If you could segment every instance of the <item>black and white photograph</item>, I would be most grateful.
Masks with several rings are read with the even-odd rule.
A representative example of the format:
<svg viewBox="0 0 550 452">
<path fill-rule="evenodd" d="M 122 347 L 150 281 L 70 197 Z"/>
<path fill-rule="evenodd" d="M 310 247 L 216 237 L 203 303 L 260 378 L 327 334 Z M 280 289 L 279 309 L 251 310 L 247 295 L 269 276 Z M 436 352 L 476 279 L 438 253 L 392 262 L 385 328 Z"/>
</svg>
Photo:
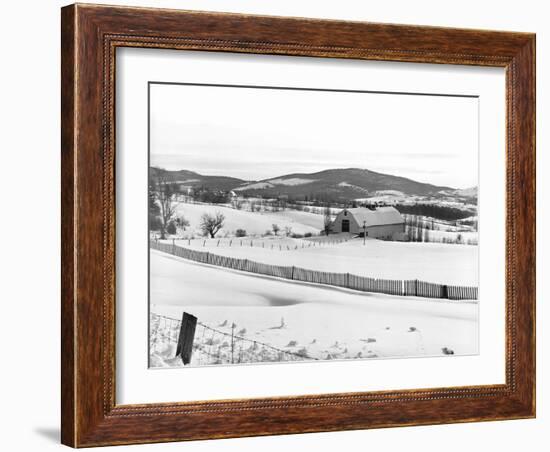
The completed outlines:
<svg viewBox="0 0 550 452">
<path fill-rule="evenodd" d="M 380 92 L 295 87 L 156 82 L 148 83 L 148 137 L 149 357 L 149 368 L 277 363 L 336 360 L 360 360 L 477 355 L 479 348 L 478 283 L 478 197 L 479 101 L 477 96 L 448 93 Z"/>
</svg>

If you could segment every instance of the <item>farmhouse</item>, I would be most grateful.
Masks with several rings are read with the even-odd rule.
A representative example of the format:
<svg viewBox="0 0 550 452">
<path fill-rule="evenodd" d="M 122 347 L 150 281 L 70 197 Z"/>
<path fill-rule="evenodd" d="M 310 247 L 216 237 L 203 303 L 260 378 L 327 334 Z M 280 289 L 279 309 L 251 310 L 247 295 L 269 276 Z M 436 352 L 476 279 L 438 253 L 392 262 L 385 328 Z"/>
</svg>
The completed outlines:
<svg viewBox="0 0 550 452">
<path fill-rule="evenodd" d="M 368 237 L 388 240 L 397 239 L 401 239 L 405 230 L 405 223 L 403 218 L 399 212 L 393 207 L 381 207 L 373 209 L 362 207 L 358 208 L 347 208 L 342 210 L 336 217 L 332 224 L 331 232 L 336 233 L 343 233 L 348 232 L 354 234 L 358 234 L 362 236 L 364 231 Z"/>
</svg>

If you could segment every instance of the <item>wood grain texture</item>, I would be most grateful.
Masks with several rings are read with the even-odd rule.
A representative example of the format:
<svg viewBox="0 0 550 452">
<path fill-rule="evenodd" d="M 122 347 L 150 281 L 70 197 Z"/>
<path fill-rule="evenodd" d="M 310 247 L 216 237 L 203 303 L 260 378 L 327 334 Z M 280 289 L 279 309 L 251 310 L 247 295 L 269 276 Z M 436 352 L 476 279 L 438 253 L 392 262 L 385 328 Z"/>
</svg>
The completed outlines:
<svg viewBox="0 0 550 452">
<path fill-rule="evenodd" d="M 240 15 L 77 4 L 62 9 L 62 413 L 62 443 L 75 447 L 307 432 L 534 417 L 535 406 L 535 38 L 533 34 Z M 115 402 L 115 203 L 114 76 L 116 48 L 124 46 L 414 62 L 506 67 L 507 138 L 506 295 L 506 384 L 502 385 L 202 402 L 117 406 Z"/>
<path fill-rule="evenodd" d="M 74 231 L 75 218 L 74 213 L 74 170 L 73 165 L 76 147 L 74 142 L 75 134 L 75 69 L 74 51 L 75 47 L 74 12 L 73 8 L 62 9 L 61 50 L 62 91 L 61 106 L 62 115 L 61 146 L 61 172 L 62 176 L 61 187 L 61 244 L 62 248 L 61 297 L 62 306 L 61 313 L 61 354 L 63 358 L 61 362 L 61 388 L 62 392 L 61 409 L 63 415 L 62 442 L 66 444 L 75 444 L 74 434 L 75 404 L 76 389 L 74 383 L 75 370 L 74 355 L 75 326 L 74 319 L 77 310 L 73 304 L 76 299 L 74 295 L 74 252 L 75 248 Z"/>
</svg>

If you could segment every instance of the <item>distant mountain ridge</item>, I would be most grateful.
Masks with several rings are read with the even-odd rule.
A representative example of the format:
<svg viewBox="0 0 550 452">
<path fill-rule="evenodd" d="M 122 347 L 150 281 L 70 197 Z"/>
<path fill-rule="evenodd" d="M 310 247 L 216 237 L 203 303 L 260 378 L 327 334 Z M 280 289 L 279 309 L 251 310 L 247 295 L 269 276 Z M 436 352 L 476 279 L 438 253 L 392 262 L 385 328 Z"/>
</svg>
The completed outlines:
<svg viewBox="0 0 550 452">
<path fill-rule="evenodd" d="M 154 177 L 161 175 L 168 181 L 191 187 L 202 187 L 214 190 L 229 191 L 247 182 L 243 180 L 236 178 L 224 176 L 212 176 L 204 175 L 188 170 L 167 170 L 155 167 L 150 167 L 150 174 Z"/>
<path fill-rule="evenodd" d="M 395 190 L 410 195 L 425 195 L 454 189 L 447 187 L 418 182 L 407 178 L 356 168 L 345 168 L 341 169 L 331 169 L 313 173 L 295 173 L 264 180 L 259 182 L 271 183 L 277 191 L 284 191 L 286 195 L 306 192 L 333 191 L 339 192 L 343 195 L 351 195 L 364 196 L 369 193 L 385 190 Z M 303 181 L 293 184 L 285 181 Z"/>
<path fill-rule="evenodd" d="M 345 199 L 364 198 L 377 192 L 386 191 L 395 191 L 411 196 L 433 196 L 437 197 L 452 196 L 467 198 L 477 197 L 477 188 L 459 189 L 419 182 L 408 178 L 381 173 L 365 169 L 353 168 L 330 169 L 312 173 L 293 173 L 256 181 L 246 181 L 241 179 L 223 176 L 209 176 L 186 170 L 170 171 L 157 168 L 150 168 L 153 174 L 162 174 L 169 180 L 191 187 L 202 187 L 227 191 L 232 190 L 243 195 L 268 197 L 285 195 L 296 198 L 325 196 L 334 199 Z"/>
</svg>

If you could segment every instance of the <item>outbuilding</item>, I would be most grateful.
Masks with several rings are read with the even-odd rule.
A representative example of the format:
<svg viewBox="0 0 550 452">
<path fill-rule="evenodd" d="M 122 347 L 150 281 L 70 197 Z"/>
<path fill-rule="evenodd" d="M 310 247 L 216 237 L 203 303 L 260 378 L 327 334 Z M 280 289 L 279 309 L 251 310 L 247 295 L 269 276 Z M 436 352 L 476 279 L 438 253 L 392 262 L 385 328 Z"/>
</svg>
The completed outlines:
<svg viewBox="0 0 550 452">
<path fill-rule="evenodd" d="M 348 233 L 361 235 L 365 232 L 367 237 L 388 240 L 399 240 L 403 237 L 405 230 L 405 220 L 395 207 L 385 207 L 371 208 L 361 207 L 359 208 L 345 208 L 338 214 L 332 224 L 331 233 Z"/>
</svg>

